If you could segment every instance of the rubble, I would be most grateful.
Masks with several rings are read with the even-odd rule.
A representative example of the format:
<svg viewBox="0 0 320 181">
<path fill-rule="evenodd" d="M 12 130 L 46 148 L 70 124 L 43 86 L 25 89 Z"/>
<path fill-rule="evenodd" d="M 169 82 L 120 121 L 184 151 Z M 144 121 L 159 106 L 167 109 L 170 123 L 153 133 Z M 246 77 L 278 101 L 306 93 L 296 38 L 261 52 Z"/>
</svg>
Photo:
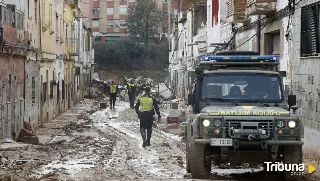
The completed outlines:
<svg viewBox="0 0 320 181">
<path fill-rule="evenodd" d="M 100 104 L 100 108 L 105 109 L 103 108 L 107 108 L 107 103 L 105 102 L 101 102 Z"/>
<path fill-rule="evenodd" d="M 38 145 L 40 144 L 39 139 L 34 133 L 29 131 L 25 129 L 21 129 L 21 130 L 18 136 L 17 140 L 18 142 L 27 143 L 31 144 Z"/>
</svg>

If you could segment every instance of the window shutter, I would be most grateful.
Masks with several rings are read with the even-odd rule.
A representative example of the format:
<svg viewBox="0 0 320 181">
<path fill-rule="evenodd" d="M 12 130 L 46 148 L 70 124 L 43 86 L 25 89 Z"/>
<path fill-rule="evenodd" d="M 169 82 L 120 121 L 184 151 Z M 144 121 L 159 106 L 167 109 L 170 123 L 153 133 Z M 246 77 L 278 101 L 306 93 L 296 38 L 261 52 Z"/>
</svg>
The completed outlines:
<svg viewBox="0 0 320 181">
<path fill-rule="evenodd" d="M 310 54 L 313 55 L 317 53 L 317 28 L 316 15 L 315 8 L 311 7 L 307 9 L 307 23 L 308 35 L 307 39 L 309 43 L 308 42 L 309 51 L 310 49 Z"/>
</svg>

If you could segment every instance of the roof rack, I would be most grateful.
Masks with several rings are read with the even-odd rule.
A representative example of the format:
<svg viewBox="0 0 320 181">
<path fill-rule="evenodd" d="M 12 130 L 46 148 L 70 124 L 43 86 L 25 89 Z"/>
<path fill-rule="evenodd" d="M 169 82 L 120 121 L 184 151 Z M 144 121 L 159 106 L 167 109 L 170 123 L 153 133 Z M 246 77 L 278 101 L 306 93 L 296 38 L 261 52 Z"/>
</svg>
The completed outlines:
<svg viewBox="0 0 320 181">
<path fill-rule="evenodd" d="M 236 55 L 234 56 L 202 56 L 201 59 L 199 66 L 200 69 L 214 69 L 230 67 L 260 67 L 260 68 L 264 67 L 269 69 L 275 67 L 280 64 L 279 63 L 279 56 L 266 55 L 262 56 L 256 55 L 249 55 L 251 56 L 245 55 Z"/>
</svg>

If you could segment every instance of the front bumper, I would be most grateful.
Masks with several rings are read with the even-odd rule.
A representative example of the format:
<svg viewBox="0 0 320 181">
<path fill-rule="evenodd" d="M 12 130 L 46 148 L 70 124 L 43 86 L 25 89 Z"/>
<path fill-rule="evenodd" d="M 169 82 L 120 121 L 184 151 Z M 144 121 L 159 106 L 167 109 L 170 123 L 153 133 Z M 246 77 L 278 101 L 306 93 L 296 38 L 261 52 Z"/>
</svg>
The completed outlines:
<svg viewBox="0 0 320 181">
<path fill-rule="evenodd" d="M 270 140 L 252 141 L 245 141 L 239 140 L 239 144 L 244 145 L 261 145 L 259 144 L 263 143 L 267 145 L 274 145 L 278 146 L 285 145 L 283 146 L 294 145 L 302 145 L 305 143 L 302 141 L 298 141 L 280 140 Z M 211 141 L 211 139 L 197 139 L 196 138 L 195 143 L 200 144 L 206 144 L 210 145 Z"/>
</svg>

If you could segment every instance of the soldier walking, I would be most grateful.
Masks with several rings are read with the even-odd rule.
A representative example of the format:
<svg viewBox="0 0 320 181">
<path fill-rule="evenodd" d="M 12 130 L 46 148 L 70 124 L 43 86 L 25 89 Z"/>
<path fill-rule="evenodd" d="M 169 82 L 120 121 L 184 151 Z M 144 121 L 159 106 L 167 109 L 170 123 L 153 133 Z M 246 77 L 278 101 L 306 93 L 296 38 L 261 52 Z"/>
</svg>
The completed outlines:
<svg viewBox="0 0 320 181">
<path fill-rule="evenodd" d="M 116 98 L 117 96 L 118 91 L 118 87 L 114 80 L 113 79 L 110 85 L 109 86 L 110 105 L 110 109 L 115 109 Z"/>
<path fill-rule="evenodd" d="M 153 116 L 154 116 L 156 111 L 159 121 L 161 119 L 161 117 L 157 101 L 150 95 L 151 89 L 150 87 L 146 87 L 145 91 L 145 95 L 144 95 L 140 98 L 135 106 L 136 113 L 137 113 L 140 120 L 140 131 L 143 141 L 143 147 L 150 146 L 150 141 L 152 133 L 153 120 Z"/>
</svg>

